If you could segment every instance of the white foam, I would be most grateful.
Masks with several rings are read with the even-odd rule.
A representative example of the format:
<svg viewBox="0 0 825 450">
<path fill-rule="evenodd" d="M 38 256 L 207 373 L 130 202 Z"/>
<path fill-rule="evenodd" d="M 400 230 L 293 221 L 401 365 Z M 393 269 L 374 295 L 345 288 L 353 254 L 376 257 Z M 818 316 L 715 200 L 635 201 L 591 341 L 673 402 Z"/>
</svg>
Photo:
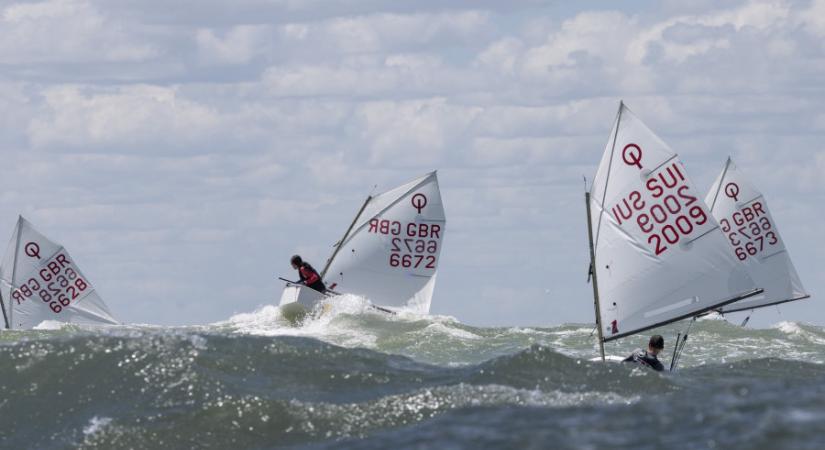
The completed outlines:
<svg viewBox="0 0 825 450">
<path fill-rule="evenodd" d="M 429 325 L 424 329 L 425 333 L 435 333 L 449 336 L 460 339 L 469 339 L 473 340 L 480 339 L 483 337 L 471 332 L 458 328 L 451 327 L 444 324 L 436 322 Z"/>
<path fill-rule="evenodd" d="M 90 420 L 88 425 L 83 428 L 83 434 L 86 436 L 92 436 L 99 432 L 111 423 L 112 419 L 107 417 L 103 417 L 93 416 Z"/>
<path fill-rule="evenodd" d="M 32 328 L 35 330 L 59 330 L 68 325 L 67 323 L 58 321 L 46 320 Z"/>
<path fill-rule="evenodd" d="M 295 336 L 312 337 L 348 347 L 366 347 L 371 348 L 375 346 L 376 336 L 358 327 L 352 327 L 345 321 L 340 320 L 347 315 L 368 315 L 373 314 L 383 316 L 388 314 L 373 309 L 367 301 L 362 298 L 352 295 L 343 295 L 329 298 L 323 302 L 297 326 L 286 320 L 282 315 L 278 306 L 270 305 L 264 306 L 251 313 L 236 314 L 226 321 L 212 324 L 221 327 L 231 327 L 236 333 L 267 336 Z"/>
<path fill-rule="evenodd" d="M 798 335 L 804 333 L 804 331 L 797 323 L 793 322 L 786 321 L 782 321 L 772 326 L 772 328 L 776 329 L 784 333 L 789 334 L 794 334 Z"/>
<path fill-rule="evenodd" d="M 699 321 L 727 321 L 727 320 L 724 315 L 721 314 L 715 311 L 713 311 L 697 319 Z"/>
</svg>

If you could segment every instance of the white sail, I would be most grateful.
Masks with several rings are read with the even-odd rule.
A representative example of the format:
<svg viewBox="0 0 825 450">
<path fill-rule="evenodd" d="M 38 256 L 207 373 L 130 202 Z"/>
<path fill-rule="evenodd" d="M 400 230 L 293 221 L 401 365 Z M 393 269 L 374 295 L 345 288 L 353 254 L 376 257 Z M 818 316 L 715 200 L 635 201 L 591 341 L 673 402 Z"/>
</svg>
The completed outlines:
<svg viewBox="0 0 825 450">
<path fill-rule="evenodd" d="M 764 197 L 729 158 L 722 172 L 711 187 L 706 199 L 713 215 L 718 222 L 735 257 L 743 263 L 758 286 L 764 289 L 763 293 L 722 307 L 720 312 L 731 312 L 752 309 L 802 299 L 809 297 L 804 288 L 792 263 Z"/>
<path fill-rule="evenodd" d="M 329 289 L 363 296 L 378 305 L 397 308 L 406 308 L 425 313 L 429 312 L 445 229 L 446 221 L 436 173 L 432 172 L 406 184 L 374 197 L 367 203 L 348 234 L 342 239 L 325 272 L 325 283 Z"/>
<path fill-rule="evenodd" d="M 58 243 L 51 241 L 34 229 L 30 223 L 20 216 L 0 267 L 0 286 L 10 328 L 15 329 L 29 329 L 47 320 L 64 322 L 90 324 L 118 324 L 115 320 L 89 280 L 82 272 L 67 251 Z"/>
<path fill-rule="evenodd" d="M 620 109 L 591 189 L 590 205 L 593 221 L 594 258 L 598 285 L 598 304 L 603 342 L 615 339 L 698 314 L 759 292 L 746 270 L 727 248 L 724 236 L 687 176 L 687 172 L 676 154 L 626 107 L 620 103 Z"/>
</svg>

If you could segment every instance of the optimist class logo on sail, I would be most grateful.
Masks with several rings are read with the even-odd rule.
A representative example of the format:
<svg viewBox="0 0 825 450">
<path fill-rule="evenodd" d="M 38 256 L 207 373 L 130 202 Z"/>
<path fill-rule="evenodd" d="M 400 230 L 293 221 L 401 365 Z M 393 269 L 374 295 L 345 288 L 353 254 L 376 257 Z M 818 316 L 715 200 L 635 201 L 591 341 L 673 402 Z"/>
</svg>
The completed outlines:
<svg viewBox="0 0 825 450">
<path fill-rule="evenodd" d="M 434 223 L 424 223 L 419 219 L 428 202 L 427 196 L 422 193 L 416 193 L 410 199 L 410 204 L 416 213 L 405 212 L 403 216 L 409 216 L 408 221 L 377 218 L 370 219 L 368 233 L 372 233 L 382 237 L 390 237 L 390 245 L 387 263 L 390 267 L 402 269 L 434 270 L 437 266 L 438 251 L 441 239 L 441 225 Z"/>
<path fill-rule="evenodd" d="M 649 246 L 649 250 L 657 256 L 664 254 L 680 243 L 687 244 L 713 228 L 712 221 L 708 221 L 709 215 L 703 205 L 693 193 L 680 162 L 674 158 L 669 159 L 647 174 L 643 162 L 644 152 L 642 147 L 635 143 L 629 143 L 622 148 L 621 157 L 625 165 L 639 170 L 643 182 L 640 187 L 631 191 L 609 209 L 610 213 L 618 225 L 637 230 Z"/>
</svg>

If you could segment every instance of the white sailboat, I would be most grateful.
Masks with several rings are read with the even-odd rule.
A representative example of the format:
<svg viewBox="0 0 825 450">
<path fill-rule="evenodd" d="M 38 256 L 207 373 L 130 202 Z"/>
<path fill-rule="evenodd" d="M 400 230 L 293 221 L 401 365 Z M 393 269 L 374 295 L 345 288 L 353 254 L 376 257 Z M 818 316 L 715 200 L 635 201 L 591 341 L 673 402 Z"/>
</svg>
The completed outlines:
<svg viewBox="0 0 825 450">
<path fill-rule="evenodd" d="M 392 310 L 406 309 L 425 314 L 429 312 L 446 225 L 446 219 L 436 173 L 432 172 L 396 188 L 378 195 L 368 197 L 345 234 L 336 245 L 321 274 L 327 288 L 335 292 L 354 294 L 368 299 L 375 305 Z M 280 308 L 292 314 L 301 309 L 311 309 L 324 295 L 304 286 L 288 284 L 281 297 Z"/>
<path fill-rule="evenodd" d="M 809 298 L 809 294 L 804 289 L 779 232 L 775 221 L 761 192 L 755 187 L 729 157 L 724 168 L 711 187 L 706 200 L 714 217 L 719 223 L 734 256 L 746 266 L 752 278 L 765 291 L 761 294 L 722 307 L 718 310 L 723 313 L 747 310 Z"/>
<path fill-rule="evenodd" d="M 727 248 L 726 239 L 687 176 L 687 172 L 676 154 L 621 102 L 616 120 L 590 191 L 586 193 L 594 299 L 600 351 L 604 360 L 604 342 L 610 341 L 702 313 L 759 293 L 747 271 Z"/>
<path fill-rule="evenodd" d="M 62 245 L 50 240 L 40 233 L 20 215 L 0 267 L 0 299 L 6 328 L 17 329 L 30 329 L 45 321 L 54 321 L 85 324 L 118 324 L 90 281 L 82 272 Z"/>
</svg>

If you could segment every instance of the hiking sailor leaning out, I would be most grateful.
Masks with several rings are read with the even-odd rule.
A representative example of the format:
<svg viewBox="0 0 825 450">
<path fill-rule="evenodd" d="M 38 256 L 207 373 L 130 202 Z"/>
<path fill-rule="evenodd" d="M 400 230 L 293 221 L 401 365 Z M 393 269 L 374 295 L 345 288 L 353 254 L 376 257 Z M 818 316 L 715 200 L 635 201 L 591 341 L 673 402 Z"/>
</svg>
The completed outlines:
<svg viewBox="0 0 825 450">
<path fill-rule="evenodd" d="M 325 292 L 326 288 L 318 272 L 308 263 L 303 261 L 299 255 L 294 255 L 291 259 L 291 264 L 294 269 L 298 270 L 298 272 L 300 279 L 299 283 L 307 286 L 319 292 Z"/>
</svg>

